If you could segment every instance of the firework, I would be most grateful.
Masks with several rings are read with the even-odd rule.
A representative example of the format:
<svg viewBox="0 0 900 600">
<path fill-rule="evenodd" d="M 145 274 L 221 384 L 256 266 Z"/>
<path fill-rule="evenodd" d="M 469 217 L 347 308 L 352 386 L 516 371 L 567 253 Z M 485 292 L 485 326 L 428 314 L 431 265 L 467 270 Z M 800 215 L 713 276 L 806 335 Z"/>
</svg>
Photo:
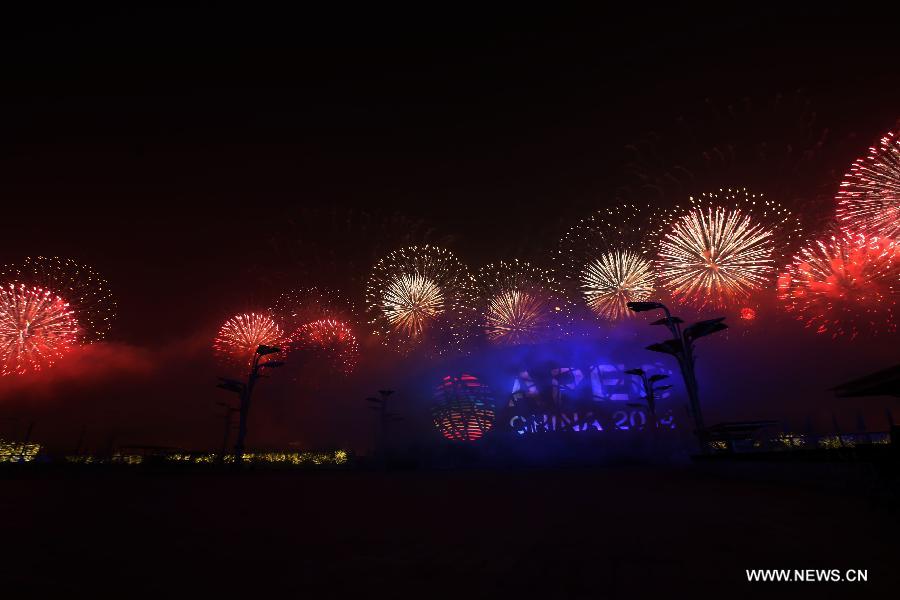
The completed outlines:
<svg viewBox="0 0 900 600">
<path fill-rule="evenodd" d="M 368 281 L 366 299 L 372 323 L 386 344 L 399 348 L 409 349 L 427 342 L 435 352 L 440 353 L 450 345 L 458 345 L 465 335 L 472 308 L 472 280 L 466 268 L 449 250 L 427 245 L 409 247 L 394 251 L 376 263 Z"/>
<path fill-rule="evenodd" d="M 89 266 L 80 265 L 71 259 L 38 256 L 27 258 L 20 263 L 5 266 L 0 275 L 0 280 L 25 284 L 26 286 L 52 290 L 66 299 L 73 314 L 81 327 L 80 337 L 82 341 L 89 342 L 102 340 L 109 331 L 116 313 L 116 303 L 108 289 L 108 284 L 100 275 Z"/>
<path fill-rule="evenodd" d="M 654 292 L 656 276 L 652 266 L 656 243 L 653 237 L 671 221 L 670 211 L 645 208 L 625 204 L 610 208 L 602 209 L 571 227 L 560 243 L 559 258 L 567 278 L 577 289 L 595 315 L 607 321 L 634 316 L 626 307 L 627 302 L 648 299 Z"/>
<path fill-rule="evenodd" d="M 513 345 L 535 341 L 539 333 L 544 331 L 550 326 L 552 314 L 548 309 L 546 302 L 532 293 L 512 289 L 502 291 L 490 299 L 485 315 L 485 330 L 489 338 L 493 341 Z"/>
<path fill-rule="evenodd" d="M 774 248 L 772 233 L 741 212 L 719 208 L 707 210 L 695 209 L 676 222 L 672 231 L 661 244 L 660 256 L 661 274 L 665 286 L 680 298 L 702 304 L 707 302 L 719 306 L 747 298 L 753 290 L 762 288 L 772 270 L 772 255 Z"/>
<path fill-rule="evenodd" d="M 443 313 L 446 308 L 442 289 L 436 282 L 418 273 L 402 273 L 389 283 L 384 293 L 384 309 L 386 317 L 394 329 L 413 339 L 421 337 L 427 326 Z"/>
<path fill-rule="evenodd" d="M 291 337 L 292 348 L 301 349 L 308 349 L 323 354 L 323 358 L 330 364 L 337 366 L 342 372 L 349 373 L 355 369 L 358 360 L 359 350 L 356 337 L 348 324 L 334 319 L 320 319 L 303 325 L 294 332 Z"/>
<path fill-rule="evenodd" d="M 277 346 L 284 348 L 287 341 L 284 337 L 282 328 L 269 316 L 255 313 L 237 315 L 229 319 L 223 324 L 213 342 L 213 347 L 215 355 L 224 362 L 242 366 L 250 366 L 257 350 L 260 345 Z"/>
<path fill-rule="evenodd" d="M 778 204 L 740 190 L 720 190 L 721 194 L 705 194 L 699 198 L 691 198 L 692 208 L 674 222 L 660 244 L 658 264 L 662 286 L 670 292 L 676 301 L 701 307 L 710 306 L 725 308 L 747 300 L 756 292 L 766 287 L 774 273 L 776 263 L 782 256 L 787 242 L 799 234 L 801 230 L 798 222 L 789 212 Z"/>
<path fill-rule="evenodd" d="M 870 148 L 868 157 L 859 159 L 855 162 L 841 184 L 841 188 L 837 197 L 837 219 L 845 230 L 871 237 L 878 236 L 895 238 L 900 236 L 900 137 L 895 137 L 893 133 L 889 133 L 880 139 L 879 145 Z"/>
<path fill-rule="evenodd" d="M 312 287 L 295 289 L 280 294 L 269 310 L 270 314 L 277 316 L 278 321 L 283 324 L 286 331 L 294 331 L 306 324 L 317 320 L 330 319 L 342 321 L 355 321 L 350 302 L 330 289 Z"/>
<path fill-rule="evenodd" d="M 4 376 L 12 374 L 25 374 L 50 366 L 77 344 L 79 336 L 79 325 L 73 311 L 65 300 L 49 290 L 36 287 L 28 287 L 24 284 L 8 284 L 0 289 L 0 373 Z"/>
<path fill-rule="evenodd" d="M 757 317 L 757 310 L 752 307 L 742 307 L 739 312 L 739 317 L 742 321 L 749 322 L 755 321 Z"/>
<path fill-rule="evenodd" d="M 582 288 L 588 305 L 595 314 L 609 320 L 617 320 L 634 314 L 627 307 L 627 302 L 649 300 L 654 290 L 655 276 L 650 262 L 636 252 L 629 250 L 615 250 L 603 254 L 586 265 L 582 279 Z"/>
<path fill-rule="evenodd" d="M 537 342 L 560 333 L 563 318 L 569 307 L 558 283 L 549 272 L 524 262 L 516 260 L 510 262 L 499 262 L 480 269 L 476 277 L 480 291 L 482 310 L 482 326 L 487 337 L 491 342 L 503 345 L 516 345 Z"/>
<path fill-rule="evenodd" d="M 812 243 L 801 249 L 788 269 L 778 277 L 778 293 L 787 311 L 819 333 L 830 333 L 833 338 L 846 335 L 852 339 L 864 330 L 872 334 L 897 332 L 895 307 L 900 289 L 900 244 L 894 240 L 842 232 Z"/>
</svg>

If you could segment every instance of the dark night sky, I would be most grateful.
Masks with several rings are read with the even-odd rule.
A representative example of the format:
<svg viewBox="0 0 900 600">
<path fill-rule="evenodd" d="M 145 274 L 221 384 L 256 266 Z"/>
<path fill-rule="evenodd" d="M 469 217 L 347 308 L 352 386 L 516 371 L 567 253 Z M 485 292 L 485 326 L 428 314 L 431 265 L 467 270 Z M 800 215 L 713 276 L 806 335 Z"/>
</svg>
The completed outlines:
<svg viewBox="0 0 900 600">
<path fill-rule="evenodd" d="M 368 212 L 385 219 L 398 212 L 419 223 L 410 239 L 452 239 L 459 254 L 474 266 L 513 251 L 535 259 L 554 246 L 567 221 L 614 201 L 631 141 L 704 107 L 803 91 L 830 132 L 828 171 L 847 164 L 899 118 L 895 38 L 890 22 L 835 15 L 696 17 L 681 15 L 603 16 L 578 20 L 578 27 L 491 22 L 455 28 L 453 20 L 410 23 L 380 15 L 390 26 L 362 16 L 357 24 L 305 13 L 121 12 L 117 14 L 24 15 L 5 22 L 0 60 L 4 91 L 0 100 L 0 196 L 4 203 L 0 257 L 6 263 L 30 254 L 59 254 L 89 262 L 109 278 L 121 306 L 112 340 L 149 365 L 174 353 L 173 344 L 200 348 L 223 317 L 272 295 L 280 281 L 292 281 L 311 270 L 284 253 L 293 241 L 287 223 L 326 211 Z M 202 445 L 217 435 L 210 406 L 215 392 L 205 392 L 212 366 L 189 370 L 191 383 L 163 400 L 121 375 L 112 384 L 101 378 L 72 393 L 90 398 L 89 419 L 104 436 L 109 422 L 140 441 L 168 440 L 152 415 L 179 413 L 177 407 L 188 403 L 207 432 L 195 438 L 180 432 L 173 441 Z M 30 395 L 19 390 L 7 395 L 11 413 L 28 420 Z M 340 252 L 326 283 L 342 287 Z M 897 356 L 895 339 L 878 342 L 881 354 Z"/>
</svg>

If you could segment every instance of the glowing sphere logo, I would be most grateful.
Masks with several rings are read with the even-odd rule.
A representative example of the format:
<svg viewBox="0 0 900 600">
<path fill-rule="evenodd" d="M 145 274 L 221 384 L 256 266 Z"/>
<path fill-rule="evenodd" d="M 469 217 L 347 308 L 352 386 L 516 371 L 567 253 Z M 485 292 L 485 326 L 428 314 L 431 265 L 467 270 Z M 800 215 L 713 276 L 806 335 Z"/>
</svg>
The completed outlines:
<svg viewBox="0 0 900 600">
<path fill-rule="evenodd" d="M 445 376 L 435 391 L 432 412 L 434 425 L 444 438 L 453 441 L 472 442 L 480 439 L 493 428 L 495 415 L 492 396 L 489 388 L 472 375 L 464 373 L 457 376 Z"/>
</svg>

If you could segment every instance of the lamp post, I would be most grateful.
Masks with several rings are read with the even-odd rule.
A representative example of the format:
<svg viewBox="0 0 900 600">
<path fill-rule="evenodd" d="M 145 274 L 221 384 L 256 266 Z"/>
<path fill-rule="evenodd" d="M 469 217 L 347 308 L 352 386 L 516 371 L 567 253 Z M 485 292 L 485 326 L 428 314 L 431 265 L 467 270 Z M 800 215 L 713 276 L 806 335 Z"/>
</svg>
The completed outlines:
<svg viewBox="0 0 900 600">
<path fill-rule="evenodd" d="M 724 323 L 725 317 L 701 321 L 682 329 L 683 320 L 676 316 L 672 316 L 668 308 L 660 302 L 627 302 L 628 308 L 635 312 L 643 312 L 655 310 L 663 310 L 665 317 L 652 323 L 652 325 L 665 325 L 672 335 L 672 339 L 646 346 L 648 350 L 664 353 L 674 356 L 678 362 L 688 395 L 691 415 L 694 422 L 695 432 L 700 443 L 702 453 L 707 453 L 706 432 L 701 410 L 698 387 L 695 372 L 695 359 L 693 345 L 695 340 L 728 328 Z"/>
<path fill-rule="evenodd" d="M 238 464 L 242 457 L 244 450 L 247 431 L 247 421 L 253 389 L 258 379 L 266 376 L 261 374 L 261 370 L 265 368 L 275 368 L 283 366 L 285 362 L 268 360 L 263 362 L 259 359 L 265 356 L 281 352 L 281 348 L 273 346 L 259 345 L 252 358 L 250 371 L 246 382 L 220 377 L 220 382 L 217 387 L 238 394 L 240 400 L 239 411 L 239 422 L 238 435 L 235 447 L 235 463 Z"/>
</svg>

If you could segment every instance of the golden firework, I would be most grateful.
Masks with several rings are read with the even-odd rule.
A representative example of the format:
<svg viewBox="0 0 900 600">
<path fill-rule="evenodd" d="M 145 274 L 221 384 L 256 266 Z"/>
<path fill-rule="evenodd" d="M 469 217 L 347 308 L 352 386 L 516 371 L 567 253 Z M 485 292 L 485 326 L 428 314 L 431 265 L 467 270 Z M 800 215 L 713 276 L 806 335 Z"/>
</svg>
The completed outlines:
<svg viewBox="0 0 900 600">
<path fill-rule="evenodd" d="M 648 300 L 654 291 L 655 275 L 652 268 L 652 264 L 638 253 L 630 250 L 614 250 L 602 254 L 587 264 L 581 277 L 581 287 L 589 308 L 599 317 L 610 320 L 616 320 L 634 315 L 627 307 L 627 302 Z"/>
<path fill-rule="evenodd" d="M 376 263 L 369 278 L 366 298 L 371 321 L 385 344 L 393 348 L 407 351 L 425 344 L 427 351 L 439 354 L 459 345 L 468 333 L 468 323 L 472 315 L 472 279 L 464 264 L 449 251 L 438 247 L 425 245 L 403 248 L 395 251 Z"/>
<path fill-rule="evenodd" d="M 772 232 L 738 209 L 731 210 L 719 207 L 706 209 L 694 209 L 676 221 L 671 231 L 661 242 L 659 263 L 661 280 L 677 299 L 699 305 L 725 306 L 746 299 L 754 291 L 763 288 L 774 269 L 774 240 Z"/>
</svg>

